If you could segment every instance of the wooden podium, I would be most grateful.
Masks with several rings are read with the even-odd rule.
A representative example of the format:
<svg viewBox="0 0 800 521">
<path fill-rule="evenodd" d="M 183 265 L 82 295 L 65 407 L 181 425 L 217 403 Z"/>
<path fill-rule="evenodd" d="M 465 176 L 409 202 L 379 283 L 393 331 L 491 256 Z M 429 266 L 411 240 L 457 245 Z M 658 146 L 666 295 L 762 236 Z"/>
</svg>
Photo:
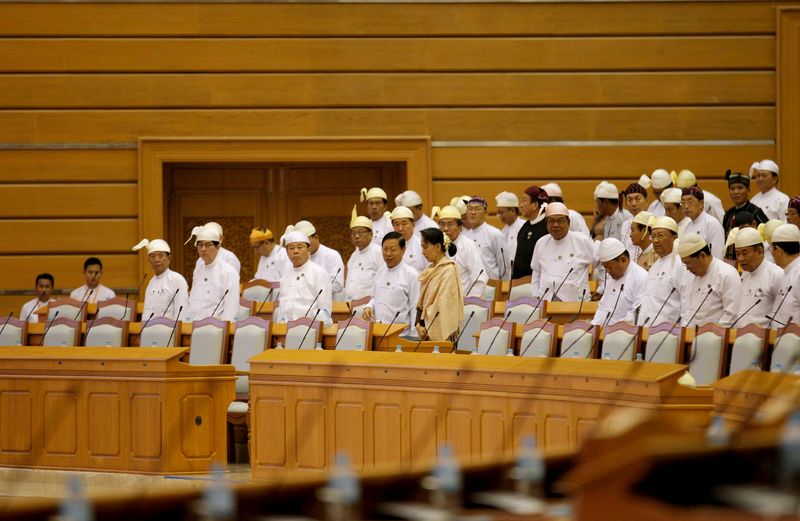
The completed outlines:
<svg viewBox="0 0 800 521">
<path fill-rule="evenodd" d="M 24 347 L 20 348 L 0 348 L 0 466 L 113 471 L 160 474 L 205 473 L 212 462 L 226 463 L 226 409 L 234 397 L 234 368 L 230 366 L 192 366 L 178 361 L 187 349 L 163 348 L 45 348 Z"/>
<path fill-rule="evenodd" d="M 285 472 L 322 473 L 330 465 L 336 450 L 348 451 L 356 469 L 391 468 L 405 471 L 432 463 L 438 443 L 451 442 L 462 463 L 510 456 L 525 435 L 534 434 L 544 450 L 575 448 L 592 433 L 598 419 L 616 407 L 634 408 L 677 417 L 687 424 L 706 425 L 712 408 L 712 390 L 683 387 L 677 383 L 686 366 L 599 360 L 548 359 L 408 353 L 269 350 L 251 359 L 250 394 L 251 426 L 251 464 L 253 477 L 272 477 Z"/>
</svg>

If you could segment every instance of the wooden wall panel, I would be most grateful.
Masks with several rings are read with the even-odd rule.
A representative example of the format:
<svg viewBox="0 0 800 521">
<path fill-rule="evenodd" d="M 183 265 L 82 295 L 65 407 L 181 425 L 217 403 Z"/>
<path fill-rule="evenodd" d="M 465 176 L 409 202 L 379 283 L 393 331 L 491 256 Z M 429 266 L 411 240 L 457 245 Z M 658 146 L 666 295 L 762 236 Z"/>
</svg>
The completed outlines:
<svg viewBox="0 0 800 521">
<path fill-rule="evenodd" d="M 136 219 L 71 219 L 55 220 L 43 219 L 38 221 L 14 219 L 0 220 L 0 236 L 14 237 L 14 241 L 8 244 L 5 250 L 5 254 L 24 253 L 49 253 L 54 251 L 74 253 L 82 252 L 92 254 L 129 252 L 135 242 L 131 243 L 131 238 L 138 235 L 138 224 Z"/>
<path fill-rule="evenodd" d="M 83 262 L 89 254 L 72 254 L 10 255 L 0 255 L 0 273 L 6 277 L 3 284 L 3 289 L 26 290 L 33 290 L 35 275 L 44 272 L 49 272 L 54 275 L 57 289 L 78 287 L 84 283 L 83 270 Z M 130 252 L 122 254 L 106 254 L 100 255 L 104 268 L 102 283 L 114 288 L 136 288 L 142 275 L 136 275 L 137 253 Z"/>
<path fill-rule="evenodd" d="M 13 148 L 0 151 L 0 183 L 29 182 L 60 182 L 137 182 L 137 153 L 135 149 L 37 149 Z"/>
<path fill-rule="evenodd" d="M 51 217 L 125 217 L 136 218 L 138 214 L 138 189 L 136 184 L 18 184 L 0 185 L 0 200 L 4 201 L 0 208 L 0 218 Z"/>
</svg>

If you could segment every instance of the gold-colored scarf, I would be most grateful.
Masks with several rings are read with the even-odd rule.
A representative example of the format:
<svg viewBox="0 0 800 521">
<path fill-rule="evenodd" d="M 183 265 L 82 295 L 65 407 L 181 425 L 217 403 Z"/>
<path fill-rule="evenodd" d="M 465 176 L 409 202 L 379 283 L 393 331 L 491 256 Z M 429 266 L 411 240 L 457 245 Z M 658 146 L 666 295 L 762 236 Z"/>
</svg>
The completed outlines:
<svg viewBox="0 0 800 521">
<path fill-rule="evenodd" d="M 456 264 L 447 257 L 442 257 L 435 265 L 427 268 L 420 274 L 419 279 L 421 284 L 419 301 L 417 307 L 423 309 L 420 318 L 424 321 L 429 340 L 446 340 L 459 331 L 460 324 L 464 317 L 463 296 L 459 273 Z M 439 316 L 433 321 L 438 311 Z"/>
</svg>

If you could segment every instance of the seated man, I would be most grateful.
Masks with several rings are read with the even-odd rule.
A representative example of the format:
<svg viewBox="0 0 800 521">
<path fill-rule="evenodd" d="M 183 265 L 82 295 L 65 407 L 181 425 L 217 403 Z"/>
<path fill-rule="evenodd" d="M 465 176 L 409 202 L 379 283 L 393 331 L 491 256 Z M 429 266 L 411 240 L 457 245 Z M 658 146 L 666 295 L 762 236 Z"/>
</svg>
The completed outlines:
<svg viewBox="0 0 800 521">
<path fill-rule="evenodd" d="M 783 270 L 775 264 L 767 261 L 761 235 L 755 228 L 742 228 L 736 233 L 735 240 L 736 257 L 741 268 L 742 291 L 738 311 L 739 320 L 736 327 L 742 327 L 752 323 L 764 327 L 773 322 L 765 316 L 770 314 L 777 304 L 776 299 L 779 293 L 783 274 Z"/>
<path fill-rule="evenodd" d="M 650 186 L 650 178 L 643 174 L 638 181 L 629 185 L 621 194 L 626 208 L 630 212 L 631 216 L 622 223 L 620 240 L 622 241 L 632 259 L 636 260 L 635 249 L 630 233 L 634 217 L 647 208 L 647 190 Z"/>
<path fill-rule="evenodd" d="M 488 281 L 488 276 L 483 266 L 479 251 L 474 242 L 462 233 L 462 221 L 460 211 L 452 206 L 446 206 L 438 212 L 440 229 L 456 246 L 457 250 L 456 255 L 452 258 L 458 266 L 463 295 L 465 298 L 470 296 L 482 297 Z"/>
<path fill-rule="evenodd" d="M 779 293 L 776 297 L 776 306 L 772 315 L 780 328 L 791 322 L 800 322 L 800 286 L 800 229 L 792 224 L 784 224 L 774 230 L 771 237 L 772 252 L 776 263 L 784 272 L 780 287 Z"/>
<path fill-rule="evenodd" d="M 609 276 L 604 292 L 592 321 L 593 325 L 612 325 L 618 322 L 625 321 L 635 323 L 647 280 L 647 271 L 640 266 L 632 262 L 627 250 L 622 242 L 613 238 L 606 238 L 600 244 L 598 253 L 599 259 Z"/>
<path fill-rule="evenodd" d="M 399 232 L 388 232 L 383 239 L 382 255 L 385 265 L 380 268 L 376 274 L 374 290 L 372 298 L 362 312 L 362 317 L 367 320 L 388 324 L 393 322 L 397 324 L 403 324 L 407 327 L 400 335 L 410 338 L 419 338 L 414 325 L 416 321 L 416 308 L 420 290 L 419 273 L 406 263 L 402 262 L 404 255 L 405 241 Z"/>
<path fill-rule="evenodd" d="M 310 260 L 311 255 L 310 248 L 311 242 L 307 236 L 300 231 L 294 230 L 286 233 L 282 239 L 293 267 L 280 280 L 281 291 L 279 308 L 276 313 L 276 322 L 286 322 L 305 317 L 313 318 L 316 314 L 317 319 L 327 325 L 332 324 L 332 286 L 331 277 L 324 268 Z"/>
<path fill-rule="evenodd" d="M 232 266 L 238 275 L 241 271 L 241 264 L 235 253 L 221 246 L 219 247 L 219 253 L 220 259 L 227 263 Z M 220 246 L 223 243 L 224 239 L 223 229 L 221 225 L 212 221 L 203 225 L 204 228 L 212 229 L 217 232 L 220 238 Z M 199 257 L 196 263 L 196 267 L 199 267 L 203 261 Z"/>
<path fill-rule="evenodd" d="M 88 257 L 84 263 L 84 275 L 86 282 L 85 284 L 71 292 L 70 297 L 74 299 L 91 303 L 108 300 L 116 297 L 115 292 L 109 288 L 100 284 L 103 273 L 103 265 L 99 258 L 93 257 Z"/>
<path fill-rule="evenodd" d="M 154 272 L 154 276 L 149 282 L 145 291 L 142 321 L 146 321 L 151 317 L 163 317 L 176 321 L 180 309 L 185 310 L 188 316 L 188 303 L 189 291 L 187 282 L 182 275 L 169 269 L 171 260 L 171 249 L 166 241 L 159 239 L 151 241 L 145 239 L 132 248 L 134 252 L 146 247 L 148 254 L 148 260 Z"/>
<path fill-rule="evenodd" d="M 276 243 L 273 233 L 268 229 L 254 228 L 251 232 L 250 239 L 250 243 L 259 255 L 258 268 L 253 278 L 274 282 L 279 281 L 282 276 L 291 266 L 287 255 L 285 249 Z"/>
<path fill-rule="evenodd" d="M 665 216 L 665 210 L 660 198 L 663 191 L 673 186 L 673 181 L 670 173 L 663 169 L 660 168 L 653 171 L 650 177 L 651 183 L 651 189 L 654 196 L 654 200 L 647 209 L 648 212 L 657 217 Z"/>
<path fill-rule="evenodd" d="M 43 273 L 36 276 L 35 283 L 37 296 L 33 299 L 25 303 L 22 307 L 19 315 L 22 320 L 26 320 L 32 323 L 38 323 L 38 316 L 36 312 L 41 307 L 46 306 L 54 300 L 51 297 L 54 286 L 54 276 L 48 273 Z"/>
<path fill-rule="evenodd" d="M 643 325 L 654 326 L 664 322 L 673 323 L 679 320 L 681 312 L 681 285 L 685 277 L 685 270 L 673 247 L 678 236 L 678 227 L 673 219 L 667 216 L 656 218 L 651 229 L 654 253 L 658 254 L 658 258 L 648 271 L 648 275 L 643 292 L 641 306 L 636 325 Z"/>
<path fill-rule="evenodd" d="M 351 239 L 356 249 L 351 255 L 347 264 L 347 275 L 345 285 L 346 298 L 350 301 L 373 295 L 376 274 L 383 264 L 381 249 L 372 242 L 372 222 L 369 218 L 362 216 L 355 216 L 350 224 Z"/>
<path fill-rule="evenodd" d="M 226 321 L 235 321 L 239 308 L 239 272 L 221 258 L 220 253 L 221 249 L 220 234 L 217 228 L 204 226 L 194 228 L 191 235 L 195 237 L 195 244 L 201 263 L 195 267 L 189 299 L 189 309 L 185 316 L 185 321 L 195 321 L 210 317 L 214 317 Z M 182 318 L 177 315 L 176 319 Z"/>
<path fill-rule="evenodd" d="M 683 327 L 687 327 L 715 323 L 728 327 L 735 321 L 739 307 L 739 301 L 741 294 L 741 285 L 738 271 L 720 259 L 711 255 L 710 247 L 700 235 L 695 233 L 689 233 L 679 240 L 678 252 L 684 265 L 689 273 L 686 278 L 686 283 L 682 285 L 682 300 L 685 304 L 681 318 Z"/>
</svg>

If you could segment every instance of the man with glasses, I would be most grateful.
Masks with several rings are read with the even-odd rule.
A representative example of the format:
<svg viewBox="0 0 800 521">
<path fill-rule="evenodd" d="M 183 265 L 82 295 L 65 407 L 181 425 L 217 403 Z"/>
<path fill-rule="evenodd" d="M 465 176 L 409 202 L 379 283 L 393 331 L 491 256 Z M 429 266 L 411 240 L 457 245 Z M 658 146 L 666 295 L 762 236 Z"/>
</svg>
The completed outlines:
<svg viewBox="0 0 800 521">
<path fill-rule="evenodd" d="M 440 230 L 447 235 L 456 246 L 457 252 L 453 259 L 458 267 L 464 297 L 472 296 L 481 297 L 483 293 L 489 278 L 483 266 L 479 250 L 473 241 L 465 237 L 462 231 L 462 221 L 460 211 L 452 206 L 447 206 L 438 211 L 439 223 Z"/>
<path fill-rule="evenodd" d="M 658 258 L 649 270 L 640 309 L 637 320 L 637 325 L 643 325 L 654 326 L 664 322 L 673 323 L 679 319 L 681 312 L 681 286 L 686 276 L 685 269 L 674 251 L 674 243 L 678 236 L 678 227 L 673 218 L 663 216 L 655 219 L 651 228 L 652 232 L 651 237 L 653 249 Z"/>
<path fill-rule="evenodd" d="M 356 249 L 351 255 L 347 264 L 347 275 L 345 285 L 346 299 L 351 300 L 356 300 L 373 294 L 376 272 L 383 264 L 381 248 L 372 242 L 372 222 L 369 218 L 362 216 L 357 216 L 350 222 L 350 236 Z"/>
<path fill-rule="evenodd" d="M 711 249 L 703 237 L 696 233 L 687 233 L 679 242 L 678 253 L 689 274 L 686 278 L 686 282 L 682 287 L 682 299 L 685 304 L 681 313 L 682 326 L 687 327 L 715 323 L 729 328 L 737 316 L 741 294 L 741 286 L 738 270 L 711 254 Z"/>
<path fill-rule="evenodd" d="M 192 234 L 195 238 L 195 245 L 201 262 L 196 265 L 193 275 L 192 286 L 189 296 L 189 308 L 184 321 L 196 321 L 209 317 L 213 317 L 228 321 L 235 321 L 239 308 L 239 273 L 229 264 L 220 257 L 221 235 L 216 227 L 210 226 L 202 226 L 193 229 Z"/>
<path fill-rule="evenodd" d="M 150 279 L 145 292 L 144 304 L 142 316 L 145 321 L 150 317 L 163 317 L 173 320 L 177 319 L 178 313 L 181 308 L 188 313 L 188 299 L 189 295 L 188 284 L 182 275 L 169 269 L 171 260 L 171 250 L 167 242 L 161 239 L 151 241 L 144 239 L 131 249 L 137 251 L 143 248 L 147 248 L 148 260 L 154 272 L 154 277 Z"/>
<path fill-rule="evenodd" d="M 464 231 L 466 237 L 473 240 L 479 249 L 484 267 L 490 279 L 498 280 L 506 276 L 507 269 L 504 260 L 509 258 L 504 238 L 500 230 L 486 223 L 486 213 L 488 206 L 487 200 L 480 196 L 473 196 L 468 202 L 466 218 L 470 223 L 470 229 Z"/>
</svg>

